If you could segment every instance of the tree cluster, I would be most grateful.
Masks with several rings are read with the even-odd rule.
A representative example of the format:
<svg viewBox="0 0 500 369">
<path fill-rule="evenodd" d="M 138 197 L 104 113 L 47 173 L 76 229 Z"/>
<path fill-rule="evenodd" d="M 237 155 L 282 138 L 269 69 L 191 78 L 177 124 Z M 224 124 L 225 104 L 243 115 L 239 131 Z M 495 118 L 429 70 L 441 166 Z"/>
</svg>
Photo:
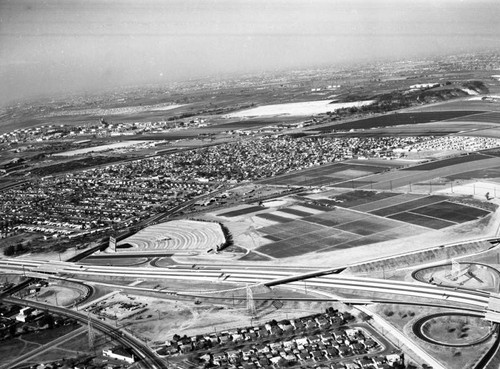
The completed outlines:
<svg viewBox="0 0 500 369">
<path fill-rule="evenodd" d="M 17 244 L 15 245 L 11 245 L 7 246 L 4 250 L 4 255 L 7 256 L 12 256 L 17 255 L 28 252 L 30 248 L 21 244 Z"/>
</svg>

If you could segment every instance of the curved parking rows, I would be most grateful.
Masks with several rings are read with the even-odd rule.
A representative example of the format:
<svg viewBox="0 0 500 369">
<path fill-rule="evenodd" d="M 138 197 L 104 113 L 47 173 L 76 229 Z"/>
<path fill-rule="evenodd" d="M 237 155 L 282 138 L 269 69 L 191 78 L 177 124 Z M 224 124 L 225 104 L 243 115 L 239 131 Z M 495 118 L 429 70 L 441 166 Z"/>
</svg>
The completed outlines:
<svg viewBox="0 0 500 369">
<path fill-rule="evenodd" d="M 126 243 L 133 247 L 126 249 L 122 249 L 119 251 L 156 250 L 167 250 L 171 251 L 182 250 L 207 250 L 225 243 L 225 237 L 219 224 L 215 223 L 186 220 L 177 220 L 149 227 L 126 239 L 118 243 L 118 246 Z"/>
</svg>

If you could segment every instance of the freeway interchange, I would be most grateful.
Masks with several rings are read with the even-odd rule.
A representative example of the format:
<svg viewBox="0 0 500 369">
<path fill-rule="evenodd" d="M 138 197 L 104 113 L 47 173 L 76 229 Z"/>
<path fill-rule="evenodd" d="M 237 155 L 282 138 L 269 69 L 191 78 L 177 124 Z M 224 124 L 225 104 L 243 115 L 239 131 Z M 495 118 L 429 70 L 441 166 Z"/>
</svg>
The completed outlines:
<svg viewBox="0 0 500 369">
<path fill-rule="evenodd" d="M 452 288 L 425 283 L 388 280 L 336 274 L 337 269 L 331 270 L 310 271 L 299 273 L 293 270 L 281 270 L 277 267 L 271 270 L 267 268 L 232 266 L 206 266 L 194 268 L 190 266 L 173 266 L 166 268 L 150 268 L 80 265 L 69 262 L 55 262 L 15 259 L 2 259 L 0 263 L 0 270 L 16 273 L 22 273 L 40 278 L 55 278 L 59 276 L 85 282 L 86 277 L 125 277 L 129 279 L 137 279 L 207 281 L 215 282 L 222 281 L 227 283 L 264 285 L 270 287 L 280 285 L 284 285 L 292 287 L 302 287 L 305 280 L 309 288 L 323 288 L 339 290 L 360 291 L 418 297 L 447 301 L 452 303 L 469 305 L 480 311 L 486 311 L 492 293 L 461 288 Z"/>
<path fill-rule="evenodd" d="M 199 298 L 214 299 L 225 291 L 211 291 L 187 292 L 135 286 L 124 286 L 98 281 L 96 277 L 106 281 L 106 277 L 114 277 L 141 280 L 195 281 L 217 283 L 221 282 L 235 284 L 237 290 L 249 285 L 253 287 L 262 286 L 266 288 L 281 286 L 298 290 L 307 286 L 310 292 L 324 291 L 344 293 L 355 292 L 363 294 L 371 294 L 371 298 L 345 298 L 339 297 L 337 301 L 361 304 L 373 302 L 386 302 L 401 303 L 402 298 L 408 301 L 418 298 L 429 301 L 420 305 L 441 306 L 476 313 L 493 322 L 500 322 L 500 315 L 497 308 L 498 295 L 489 292 L 460 288 L 454 288 L 416 281 L 412 282 L 380 279 L 337 274 L 344 269 L 328 269 L 312 271 L 308 268 L 284 268 L 254 265 L 249 266 L 235 265 L 171 265 L 167 267 L 141 267 L 84 265 L 71 262 L 16 259 L 0 259 L 0 271 L 42 279 L 58 279 L 93 285 L 106 285 L 133 291 L 151 292 L 157 294 L 172 295 L 176 298 Z M 39 308 L 72 317 L 85 324 L 90 320 L 95 328 L 112 337 L 125 346 L 130 347 L 149 369 L 158 369 L 166 367 L 165 363 L 145 344 L 128 333 L 121 331 L 110 325 L 73 309 L 58 307 L 37 302 L 4 297 L 5 301 Z"/>
</svg>

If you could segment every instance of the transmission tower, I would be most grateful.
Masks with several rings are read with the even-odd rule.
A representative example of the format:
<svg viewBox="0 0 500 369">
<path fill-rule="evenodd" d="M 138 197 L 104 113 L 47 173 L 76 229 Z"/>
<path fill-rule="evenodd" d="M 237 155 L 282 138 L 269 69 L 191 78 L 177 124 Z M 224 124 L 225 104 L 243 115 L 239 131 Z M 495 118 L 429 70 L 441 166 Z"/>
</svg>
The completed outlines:
<svg viewBox="0 0 500 369">
<path fill-rule="evenodd" d="M 95 333 L 93 329 L 92 323 L 90 317 L 90 313 L 88 316 L 88 342 L 89 350 L 93 350 L 94 349 L 95 339 Z"/>
<path fill-rule="evenodd" d="M 247 310 L 250 316 L 255 316 L 256 312 L 255 306 L 255 302 L 254 300 L 252 291 L 250 285 L 247 284 L 246 286 L 247 304 Z"/>
</svg>

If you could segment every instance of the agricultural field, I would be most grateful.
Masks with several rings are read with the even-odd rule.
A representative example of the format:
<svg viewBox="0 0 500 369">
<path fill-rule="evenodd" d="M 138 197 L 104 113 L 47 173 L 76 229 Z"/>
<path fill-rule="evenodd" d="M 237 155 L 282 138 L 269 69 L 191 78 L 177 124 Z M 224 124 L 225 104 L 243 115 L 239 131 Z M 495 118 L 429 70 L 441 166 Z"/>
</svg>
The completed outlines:
<svg viewBox="0 0 500 369">
<path fill-rule="evenodd" d="M 446 178 L 451 181 L 458 180 L 482 179 L 489 179 L 500 178 L 500 166 L 497 167 L 475 170 L 458 174 L 447 176 Z"/>
<path fill-rule="evenodd" d="M 428 123 L 447 120 L 459 117 L 469 116 L 477 114 L 482 112 L 472 111 L 447 111 L 425 112 L 399 113 L 388 114 L 344 123 L 330 125 L 319 128 L 311 129 L 313 130 L 327 133 L 336 130 L 348 131 L 352 129 L 358 129 L 365 130 L 374 128 L 383 127 Z"/>
<path fill-rule="evenodd" d="M 408 171 L 415 170 L 419 170 L 425 171 L 443 168 L 458 164 L 466 163 L 479 160 L 489 159 L 491 157 L 476 153 L 472 153 L 472 154 L 436 161 L 431 162 L 423 164 L 402 169 Z"/>
<path fill-rule="evenodd" d="M 339 207 L 326 211 L 297 219 L 295 214 L 285 222 L 280 219 L 288 212 L 281 208 L 279 219 L 276 224 L 257 229 L 265 238 L 274 242 L 261 246 L 255 251 L 277 258 L 294 256 L 317 251 L 331 251 L 338 248 L 348 248 L 398 238 L 408 231 L 408 225 L 403 223 Z M 318 210 L 317 206 L 313 204 L 312 210 Z M 300 205 L 307 208 L 309 204 L 305 203 Z M 424 231 L 416 228 L 412 232 Z M 269 215 L 266 219 L 272 220 L 274 218 Z M 268 214 L 274 216 L 276 212 Z"/>
<path fill-rule="evenodd" d="M 378 161 L 371 166 L 370 161 L 362 160 L 364 161 L 352 161 L 348 163 L 338 163 L 330 164 L 319 167 L 308 169 L 272 178 L 259 182 L 263 184 L 302 186 L 319 186 L 332 185 L 336 183 L 340 183 L 360 177 L 376 173 L 380 173 L 388 170 L 394 167 L 394 163 L 383 163 Z"/>
<path fill-rule="evenodd" d="M 500 112 L 485 112 L 487 113 L 476 114 L 472 116 L 463 116 L 456 118 L 455 118 L 450 121 L 457 122 L 465 121 L 470 122 L 470 121 L 474 122 L 495 123 L 500 124 Z"/>
<path fill-rule="evenodd" d="M 240 209 L 234 210 L 231 211 L 218 214 L 219 216 L 230 217 L 235 217 L 252 213 L 264 210 L 266 208 L 262 206 L 247 206 L 249 207 L 244 207 Z"/>
<path fill-rule="evenodd" d="M 388 190 L 392 191 L 393 189 L 405 187 L 412 193 L 411 185 L 415 191 L 416 185 L 427 183 L 427 192 L 433 192 L 429 187 L 429 183 L 437 178 L 441 178 L 477 170 L 482 170 L 498 167 L 498 159 L 494 157 L 489 157 L 485 155 L 475 154 L 465 156 L 460 157 L 456 162 L 454 158 L 450 159 L 453 165 L 447 166 L 440 164 L 440 161 L 435 161 L 423 164 L 423 170 L 416 170 L 421 166 L 417 166 L 412 170 L 403 170 L 380 173 L 373 174 L 365 177 L 360 180 L 356 179 L 334 184 L 333 187 L 343 188 L 359 188 L 383 190 Z"/>
<path fill-rule="evenodd" d="M 426 197 L 422 196 L 415 196 L 418 197 L 414 200 L 406 201 L 406 199 L 399 197 L 393 198 L 393 204 L 369 212 L 375 215 L 384 217 L 390 215 L 418 208 L 428 205 L 440 202 L 446 200 L 446 197 L 436 196 L 430 196 Z"/>
<path fill-rule="evenodd" d="M 407 112 L 431 112 L 464 111 L 474 111 L 479 114 L 480 113 L 492 111 L 500 111 L 500 107 L 499 105 L 486 100 L 477 100 L 473 98 L 468 98 L 462 99 L 453 100 L 438 104 L 425 105 L 413 107 L 405 110 Z"/>
<path fill-rule="evenodd" d="M 260 254 L 276 258 L 296 256 L 312 252 L 323 252 L 362 246 L 424 233 L 433 230 L 437 230 L 482 218 L 490 214 L 490 210 L 482 209 L 469 204 L 451 202 L 447 196 L 401 193 L 388 191 L 348 190 L 330 190 L 292 198 L 264 209 L 260 207 L 251 211 L 232 211 L 228 213 L 240 216 L 226 224 L 230 229 L 232 221 L 239 223 L 238 230 L 244 223 L 254 229 L 252 239 L 254 246 L 249 248 Z"/>
</svg>

